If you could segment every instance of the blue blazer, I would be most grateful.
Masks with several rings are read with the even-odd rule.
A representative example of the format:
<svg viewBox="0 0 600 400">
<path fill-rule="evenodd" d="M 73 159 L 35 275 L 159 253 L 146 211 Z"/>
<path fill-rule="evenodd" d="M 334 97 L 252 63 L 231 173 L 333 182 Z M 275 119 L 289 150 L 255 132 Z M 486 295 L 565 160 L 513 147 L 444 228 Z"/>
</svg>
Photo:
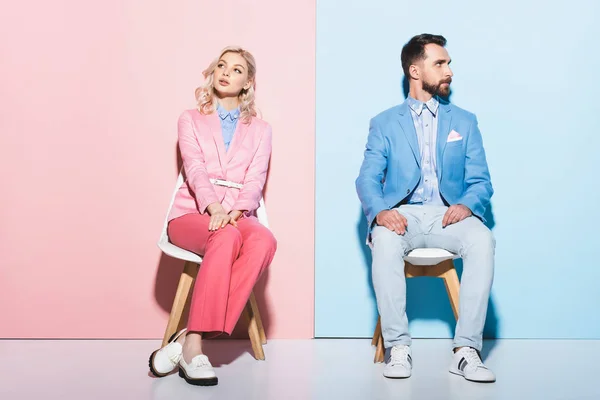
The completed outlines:
<svg viewBox="0 0 600 400">
<path fill-rule="evenodd" d="M 370 228 L 378 213 L 398 206 L 417 188 L 421 175 L 421 162 L 418 140 L 409 106 L 405 103 L 387 110 L 371 119 L 368 138 L 363 161 L 356 183 L 356 189 Z M 451 104 L 441 103 L 438 110 L 438 128 L 436 161 L 436 169 L 441 197 L 450 205 L 462 204 L 468 207 L 476 217 L 485 222 L 484 213 L 490 202 L 493 191 L 481 135 L 475 115 Z"/>
</svg>

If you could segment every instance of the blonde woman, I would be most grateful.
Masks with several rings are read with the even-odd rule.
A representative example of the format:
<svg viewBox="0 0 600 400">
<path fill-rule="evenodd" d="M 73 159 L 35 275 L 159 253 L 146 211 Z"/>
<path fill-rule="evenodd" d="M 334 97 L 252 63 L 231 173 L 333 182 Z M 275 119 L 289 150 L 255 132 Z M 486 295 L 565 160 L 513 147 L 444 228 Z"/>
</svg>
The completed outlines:
<svg viewBox="0 0 600 400">
<path fill-rule="evenodd" d="M 276 249 L 276 240 L 270 231 L 258 222 L 255 213 L 261 199 L 271 153 L 271 126 L 256 116 L 255 103 L 256 65 L 254 57 L 247 50 L 229 46 L 204 70 L 205 83 L 196 90 L 197 109 L 184 111 L 178 122 L 178 137 L 186 180 L 178 190 L 169 218 L 168 237 L 173 244 L 202 256 L 203 260 L 194 288 L 187 328 L 173 337 L 167 346 L 153 353 L 150 360 L 150 368 L 155 376 L 164 376 L 179 366 L 179 375 L 192 385 L 215 385 L 219 382 L 209 360 L 202 350 L 202 340 L 225 333 L 230 336 L 256 282 L 273 259 Z"/>
</svg>

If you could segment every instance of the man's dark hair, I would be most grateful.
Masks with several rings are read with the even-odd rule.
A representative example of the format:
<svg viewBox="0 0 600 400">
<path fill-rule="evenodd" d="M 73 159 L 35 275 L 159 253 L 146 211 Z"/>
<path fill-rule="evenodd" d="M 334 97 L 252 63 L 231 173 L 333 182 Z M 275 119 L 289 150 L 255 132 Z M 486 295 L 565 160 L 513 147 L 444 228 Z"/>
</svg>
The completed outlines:
<svg viewBox="0 0 600 400">
<path fill-rule="evenodd" d="M 425 33 L 413 37 L 404 46 L 401 53 L 401 61 L 403 70 L 406 77 L 410 79 L 409 67 L 417 62 L 425 58 L 425 46 L 428 44 L 436 44 L 443 47 L 445 46 L 447 42 L 445 38 L 440 35 L 426 34 Z"/>
</svg>

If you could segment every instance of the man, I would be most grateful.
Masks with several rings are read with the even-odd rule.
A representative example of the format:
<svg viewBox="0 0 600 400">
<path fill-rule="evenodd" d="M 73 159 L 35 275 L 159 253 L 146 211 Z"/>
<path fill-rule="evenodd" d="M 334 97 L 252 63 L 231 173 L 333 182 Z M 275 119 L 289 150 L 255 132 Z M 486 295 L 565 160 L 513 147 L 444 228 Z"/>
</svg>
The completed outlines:
<svg viewBox="0 0 600 400">
<path fill-rule="evenodd" d="M 494 382 L 496 375 L 481 362 L 482 336 L 493 278 L 495 241 L 491 232 L 484 224 L 484 214 L 493 193 L 482 140 L 475 115 L 438 99 L 449 95 L 453 75 L 444 37 L 438 35 L 422 34 L 412 38 L 403 48 L 401 58 L 404 73 L 409 82 L 409 96 L 405 102 L 381 113 L 371 120 L 367 144 L 356 188 L 370 227 L 370 245 L 373 257 L 372 273 L 385 347 L 391 348 L 389 360 L 384 370 L 384 376 L 391 378 L 406 378 L 411 375 L 412 365 L 411 343 L 406 312 L 406 288 L 403 257 L 415 248 L 431 247 L 442 248 L 461 256 L 464 266 L 461 282 L 459 317 L 456 328 L 450 372 L 478 382 Z"/>
</svg>

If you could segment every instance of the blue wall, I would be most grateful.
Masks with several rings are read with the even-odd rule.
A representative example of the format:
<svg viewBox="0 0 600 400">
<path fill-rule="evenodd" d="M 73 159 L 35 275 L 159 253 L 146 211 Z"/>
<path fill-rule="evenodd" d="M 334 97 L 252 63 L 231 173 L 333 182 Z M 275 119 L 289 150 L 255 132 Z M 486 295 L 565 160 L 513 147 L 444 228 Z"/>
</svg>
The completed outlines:
<svg viewBox="0 0 600 400">
<path fill-rule="evenodd" d="M 492 228 L 497 240 L 496 271 L 485 336 L 512 338 L 600 338 L 600 320 L 597 309 L 600 304 L 600 241 L 596 232 L 600 229 L 599 192 L 600 107 L 597 97 L 600 86 L 600 24 L 595 23 L 600 12 L 597 0 L 568 1 L 557 4 L 509 0 L 501 2 L 452 1 L 411 2 L 387 0 L 355 1 L 317 0 L 317 147 L 316 230 L 316 337 L 368 337 L 372 334 L 376 318 L 374 295 L 370 281 L 370 254 L 364 243 L 365 223 L 353 184 L 361 162 L 371 116 L 404 100 L 400 56 L 402 45 L 413 35 L 424 32 L 442 34 L 447 38 L 454 74 L 452 102 L 477 114 L 483 136 L 495 192 L 492 202 Z M 408 280 L 408 311 L 413 337 L 451 337 L 455 329 L 443 282 L 430 278 Z M 420 7 L 412 12 L 411 5 Z"/>
</svg>

